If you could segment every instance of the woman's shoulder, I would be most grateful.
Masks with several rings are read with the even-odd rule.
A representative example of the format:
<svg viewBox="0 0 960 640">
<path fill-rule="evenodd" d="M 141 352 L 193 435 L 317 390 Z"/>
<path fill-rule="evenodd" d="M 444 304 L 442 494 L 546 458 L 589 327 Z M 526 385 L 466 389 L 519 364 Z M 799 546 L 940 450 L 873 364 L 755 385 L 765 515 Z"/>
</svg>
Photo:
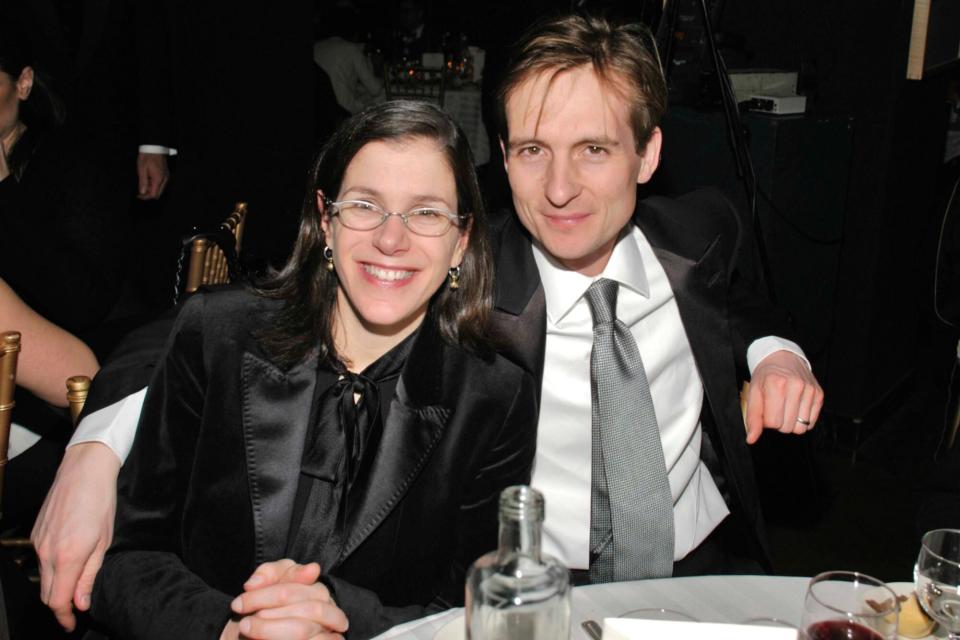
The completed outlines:
<svg viewBox="0 0 960 640">
<path fill-rule="evenodd" d="M 247 286 L 240 284 L 229 284 L 206 288 L 194 294 L 184 302 L 179 313 L 180 324 L 187 324 L 202 329 L 204 333 L 216 337 L 245 335 L 265 326 L 271 314 L 279 308 L 281 302 L 259 295 Z"/>
</svg>

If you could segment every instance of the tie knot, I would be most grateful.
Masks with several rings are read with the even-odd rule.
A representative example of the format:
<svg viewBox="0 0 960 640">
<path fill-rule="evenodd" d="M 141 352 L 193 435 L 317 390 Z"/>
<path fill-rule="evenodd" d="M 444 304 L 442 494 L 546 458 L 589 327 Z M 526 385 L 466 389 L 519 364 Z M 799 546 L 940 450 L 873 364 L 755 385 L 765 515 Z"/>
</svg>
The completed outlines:
<svg viewBox="0 0 960 640">
<path fill-rule="evenodd" d="M 590 306 L 595 326 L 601 324 L 613 322 L 616 318 L 616 307 L 619 288 L 619 283 L 613 280 L 602 278 L 591 284 L 586 293 L 587 300 Z"/>
</svg>

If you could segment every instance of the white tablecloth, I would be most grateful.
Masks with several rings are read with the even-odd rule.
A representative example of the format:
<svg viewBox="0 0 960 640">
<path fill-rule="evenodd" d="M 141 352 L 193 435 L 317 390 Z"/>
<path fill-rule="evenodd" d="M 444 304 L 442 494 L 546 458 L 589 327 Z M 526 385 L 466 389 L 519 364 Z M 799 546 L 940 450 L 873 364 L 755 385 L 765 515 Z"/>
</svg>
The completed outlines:
<svg viewBox="0 0 960 640">
<path fill-rule="evenodd" d="M 581 627 L 581 621 L 592 619 L 602 624 L 603 617 L 615 617 L 628 611 L 643 608 L 664 608 L 684 612 L 703 622 L 720 622 L 737 623 L 753 617 L 773 617 L 795 625 L 799 625 L 805 591 L 809 578 L 776 576 L 704 576 L 594 585 L 574 588 L 572 600 L 571 640 L 589 639 Z M 463 615 L 462 608 L 449 611 L 398 626 L 378 636 L 378 640 L 391 638 L 413 640 L 432 640 L 435 634 L 451 620 Z"/>
</svg>

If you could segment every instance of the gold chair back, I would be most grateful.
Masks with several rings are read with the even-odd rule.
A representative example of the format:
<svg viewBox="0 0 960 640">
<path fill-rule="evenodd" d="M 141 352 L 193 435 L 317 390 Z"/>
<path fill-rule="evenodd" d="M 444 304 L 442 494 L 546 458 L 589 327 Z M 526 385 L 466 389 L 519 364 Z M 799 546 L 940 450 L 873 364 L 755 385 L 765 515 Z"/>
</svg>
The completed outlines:
<svg viewBox="0 0 960 640">
<path fill-rule="evenodd" d="M 0 494 L 2 496 L 6 466 L 8 461 L 8 449 L 16 380 L 17 363 L 20 350 L 21 333 L 15 331 L 0 332 Z"/>
<path fill-rule="evenodd" d="M 80 414 L 82 410 L 88 394 L 91 383 L 91 378 L 84 375 L 70 376 L 66 381 L 67 394 L 66 395 L 70 411 L 71 419 L 74 426 L 76 426 Z"/>
<path fill-rule="evenodd" d="M 189 294 L 195 292 L 200 286 L 226 283 L 230 281 L 227 259 L 222 249 L 212 239 L 200 237 L 192 241 L 186 285 L 184 291 Z M 228 230 L 235 240 L 235 250 L 239 255 L 247 210 L 247 204 L 242 202 L 236 205 L 233 211 L 221 225 L 222 229 Z"/>
</svg>

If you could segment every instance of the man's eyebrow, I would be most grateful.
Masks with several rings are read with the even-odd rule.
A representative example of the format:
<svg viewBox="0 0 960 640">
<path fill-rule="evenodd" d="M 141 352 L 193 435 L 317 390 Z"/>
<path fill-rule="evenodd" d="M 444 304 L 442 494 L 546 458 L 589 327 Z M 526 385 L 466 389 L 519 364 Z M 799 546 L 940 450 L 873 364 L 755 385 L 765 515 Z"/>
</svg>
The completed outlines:
<svg viewBox="0 0 960 640">
<path fill-rule="evenodd" d="M 591 137 L 582 139 L 577 142 L 575 146 L 593 146 L 614 147 L 621 146 L 621 141 L 617 139 L 606 136 L 600 136 L 598 137 Z"/>
<path fill-rule="evenodd" d="M 508 148 L 511 148 L 521 146 L 538 146 L 545 147 L 546 145 L 540 140 L 536 138 L 524 138 L 520 139 L 508 139 Z"/>
</svg>

